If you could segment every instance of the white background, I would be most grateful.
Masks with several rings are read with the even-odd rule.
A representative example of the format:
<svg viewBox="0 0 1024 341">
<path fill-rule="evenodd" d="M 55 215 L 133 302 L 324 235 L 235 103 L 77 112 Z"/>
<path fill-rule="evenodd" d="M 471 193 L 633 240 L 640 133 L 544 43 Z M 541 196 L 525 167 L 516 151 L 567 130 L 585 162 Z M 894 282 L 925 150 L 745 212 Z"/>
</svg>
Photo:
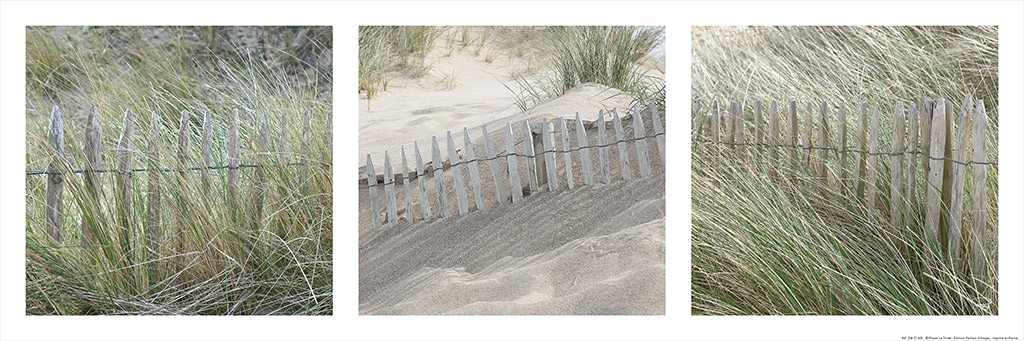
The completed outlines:
<svg viewBox="0 0 1024 341">
<path fill-rule="evenodd" d="M 559 2 L 378 2 L 72 2 L 4 2 L 0 11 L 2 30 L 0 89 L 0 166 L 0 227 L 2 262 L 0 282 L 0 339 L 431 339 L 756 339 L 775 340 L 832 339 L 841 340 L 898 339 L 902 336 L 1023 337 L 1022 291 L 1022 187 L 1022 83 L 1024 2 L 718 2 Z M 669 151 L 666 232 L 666 316 L 653 317 L 364 317 L 357 314 L 356 192 L 345 184 L 357 179 L 357 26 L 396 24 L 437 25 L 667 25 L 668 132 Z M 335 141 L 335 229 L 334 316 L 318 317 L 47 317 L 25 316 L 24 286 L 25 25 L 329 25 L 334 27 Z M 773 317 L 690 317 L 690 254 L 690 163 L 689 159 L 690 37 L 690 25 L 867 25 L 1000 25 L 1000 44 L 1000 224 L 1000 315 L 996 317 L 889 317 L 879 316 Z"/>
</svg>

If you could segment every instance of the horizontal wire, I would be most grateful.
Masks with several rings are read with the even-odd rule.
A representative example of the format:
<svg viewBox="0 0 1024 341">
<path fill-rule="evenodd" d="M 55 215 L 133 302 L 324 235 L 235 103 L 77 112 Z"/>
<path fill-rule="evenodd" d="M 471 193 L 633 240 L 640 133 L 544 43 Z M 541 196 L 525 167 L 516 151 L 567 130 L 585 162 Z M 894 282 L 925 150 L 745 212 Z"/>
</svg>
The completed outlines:
<svg viewBox="0 0 1024 341">
<path fill-rule="evenodd" d="M 252 164 L 240 164 L 237 166 L 226 165 L 210 166 L 198 166 L 183 168 L 134 168 L 126 171 L 122 171 L 118 169 L 97 169 L 93 170 L 87 169 L 74 169 L 69 172 L 75 174 L 94 173 L 112 173 L 127 174 L 137 172 L 157 171 L 164 172 L 179 172 L 190 171 L 211 170 L 230 169 L 253 168 L 262 168 L 266 165 Z M 25 175 L 41 175 L 64 174 L 64 172 L 47 170 L 28 170 Z M 315 161 L 311 163 L 323 166 L 330 166 L 330 164 L 325 162 L 319 162 Z M 287 166 L 300 166 L 305 165 L 305 163 L 288 163 Z"/>
<path fill-rule="evenodd" d="M 739 142 L 715 141 L 702 138 L 694 138 L 698 142 L 729 145 L 752 146 L 797 148 L 807 150 L 815 149 L 818 150 L 825 150 L 837 152 L 853 152 L 871 155 L 881 155 L 898 156 L 910 154 L 925 156 L 932 160 L 940 160 L 947 161 L 966 166 L 974 164 L 979 165 L 991 165 L 998 166 L 999 162 L 979 161 L 962 161 L 953 159 L 946 157 L 936 157 L 926 154 L 918 149 L 912 151 L 908 148 L 902 151 L 885 151 L 873 152 L 861 150 L 854 148 L 849 148 L 841 149 L 837 147 L 805 146 L 801 144 L 774 144 L 751 142 Z"/>
<path fill-rule="evenodd" d="M 542 151 L 532 156 L 519 154 L 514 152 L 513 153 L 503 152 L 493 157 L 481 158 L 476 158 L 468 160 L 463 160 L 449 166 L 449 168 L 474 162 L 485 161 L 492 161 L 501 158 L 506 158 L 510 156 L 515 156 L 530 159 L 534 159 L 548 153 L 563 153 L 561 154 L 576 152 L 585 149 L 600 148 L 604 148 L 616 145 L 622 143 L 638 141 L 644 139 L 655 138 L 666 134 L 662 132 L 651 135 L 640 137 L 629 138 L 602 145 L 594 145 L 582 146 L 567 150 L 554 150 L 556 149 Z M 389 185 L 397 184 L 397 180 L 393 180 L 388 182 L 379 182 L 374 185 L 359 186 L 359 189 L 366 189 L 372 187 L 379 187 Z M 422 173 L 414 172 L 407 178 L 411 179 L 413 174 L 417 177 L 429 175 L 427 172 Z M 444 170 L 444 167 L 438 167 L 434 164 L 433 171 Z M 399 174 L 406 174 L 404 173 L 396 173 Z"/>
</svg>

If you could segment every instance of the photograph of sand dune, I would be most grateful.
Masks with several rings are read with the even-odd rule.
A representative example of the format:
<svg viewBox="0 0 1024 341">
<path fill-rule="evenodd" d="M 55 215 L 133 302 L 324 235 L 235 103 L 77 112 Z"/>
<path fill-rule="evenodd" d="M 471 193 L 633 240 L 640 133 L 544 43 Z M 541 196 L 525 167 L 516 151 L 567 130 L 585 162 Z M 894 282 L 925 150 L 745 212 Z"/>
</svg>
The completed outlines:
<svg viewBox="0 0 1024 341">
<path fill-rule="evenodd" d="M 696 315 L 999 315 L 999 28 L 992 26 L 696 27 L 692 28 L 692 139 L 692 313 Z"/>
<path fill-rule="evenodd" d="M 665 27 L 633 26 L 560 27 L 359 26 L 359 222 L 359 314 L 364 315 L 657 315 L 665 313 Z"/>
</svg>

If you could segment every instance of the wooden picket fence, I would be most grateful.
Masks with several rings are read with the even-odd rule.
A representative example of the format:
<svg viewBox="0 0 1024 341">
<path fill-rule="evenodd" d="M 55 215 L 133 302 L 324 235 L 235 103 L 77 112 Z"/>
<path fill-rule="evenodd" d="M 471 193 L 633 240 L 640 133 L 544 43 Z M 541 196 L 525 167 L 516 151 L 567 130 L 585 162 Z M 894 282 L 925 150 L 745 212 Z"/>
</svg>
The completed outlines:
<svg viewBox="0 0 1024 341">
<path fill-rule="evenodd" d="M 131 109 L 125 110 L 122 133 L 112 151 L 116 169 L 103 169 L 102 122 L 95 106 L 89 114 L 84 134 L 85 169 L 73 169 L 65 150 L 65 134 L 63 114 L 58 106 L 53 106 L 47 134 L 49 165 L 45 171 L 28 171 L 27 175 L 46 175 L 45 230 L 51 241 L 58 246 L 63 242 L 65 221 L 64 202 L 66 177 L 80 173 L 84 178 L 84 191 L 71 191 L 72 195 L 83 195 L 91 198 L 76 201 L 82 203 L 97 203 L 103 189 L 101 173 L 117 173 L 114 197 L 117 219 L 125 236 L 103 236 L 103 240 L 134 240 L 133 233 L 143 233 L 151 258 L 161 254 L 163 247 L 160 242 L 166 232 L 161 218 L 162 198 L 167 197 L 162 191 L 161 181 L 175 181 L 160 173 L 179 173 L 178 181 L 186 181 L 185 173 L 196 171 L 201 173 L 202 189 L 209 190 L 213 184 L 212 170 L 227 169 L 227 204 L 234 217 L 248 216 L 247 222 L 254 228 L 264 219 L 263 209 L 266 192 L 266 166 L 274 163 L 265 159 L 275 150 L 279 166 L 299 166 L 300 178 L 305 178 L 311 165 L 308 158 L 312 135 L 310 110 L 305 112 L 301 134 L 303 143 L 298 153 L 292 153 L 287 137 L 277 140 L 277 146 L 271 147 L 266 120 L 259 120 L 254 160 L 264 164 L 245 164 L 240 157 L 239 116 L 237 108 L 231 112 L 228 136 L 226 165 L 214 165 L 211 150 L 213 142 L 213 118 L 209 112 L 204 113 L 201 131 L 201 166 L 194 166 L 189 155 L 193 132 L 191 113 L 182 110 L 177 135 L 177 153 L 170 167 L 163 166 L 162 151 L 172 149 L 161 145 L 161 128 L 157 114 L 153 111 L 146 150 L 135 150 L 135 114 Z M 147 172 L 147 215 L 144 226 L 133 226 L 132 211 L 133 201 L 132 174 L 138 172 Z M 88 227 L 86 216 L 99 208 L 82 206 L 81 246 L 101 245 Z M 239 175 L 240 169 L 253 169 L 251 198 L 241 198 Z M 331 144 L 331 116 L 327 115 L 326 123 L 327 129 L 322 141 L 329 149 Z M 133 156 L 145 153 L 146 159 L 138 162 L 147 163 L 149 168 L 133 168 Z M 286 113 L 280 115 L 283 133 L 289 130 Z M 288 158 L 296 155 L 308 161 L 290 164 Z M 174 226 L 183 229 L 188 223 L 179 220 Z M 180 250 L 182 241 L 179 236 L 177 244 Z"/>
<path fill-rule="evenodd" d="M 640 177 L 650 176 L 653 172 L 646 139 L 655 138 L 662 166 L 665 156 L 664 129 L 658 109 L 651 107 L 651 131 L 644 125 L 639 108 L 634 108 L 629 119 L 622 119 L 616 110 L 600 111 L 596 124 L 598 131 L 596 144 L 591 144 L 585 125 L 577 113 L 574 121 L 563 117 L 550 121 L 532 122 L 525 120 L 521 123 L 525 153 L 517 152 L 517 139 L 513 123 L 508 123 L 504 130 L 506 151 L 497 153 L 486 124 L 479 129 L 483 143 L 482 157 L 478 158 L 467 127 L 462 130 L 464 154 L 460 157 L 451 131 L 445 135 L 450 162 L 442 159 L 437 136 L 431 138 L 432 163 L 425 166 L 418 142 L 414 144 L 412 150 L 416 164 L 414 173 L 410 173 L 404 145 L 400 147 L 401 167 L 396 173 L 389 153 L 385 150 L 383 164 L 383 177 L 377 174 L 371 155 L 366 156 L 365 175 L 374 230 L 380 230 L 385 222 L 392 229 L 401 219 L 410 224 L 417 220 L 414 215 L 414 196 L 418 197 L 420 220 L 449 217 L 447 188 L 454 186 L 457 214 L 464 215 L 471 211 L 464 171 L 468 170 L 474 203 L 477 210 L 485 208 L 484 186 L 487 181 L 493 184 L 496 205 L 522 202 L 528 194 L 536 193 L 546 185 L 548 191 L 554 192 L 578 187 L 582 177 L 582 185 L 589 186 L 598 181 L 606 184 L 611 181 L 608 149 L 614 146 L 618 148 L 619 167 L 623 180 L 632 180 L 631 158 L 635 159 Z M 614 129 L 614 142 L 607 143 L 605 114 L 610 114 Z M 628 139 L 622 125 L 625 120 L 631 120 L 633 137 Z M 428 176 L 432 176 L 436 184 L 436 197 L 427 190 Z M 481 176 L 480 165 L 487 161 L 491 177 Z M 576 145 L 572 145 L 568 127 L 574 125 Z M 596 148 L 599 154 L 598 163 L 595 167 L 591 150 Z M 631 157 L 627 149 L 628 144 L 634 144 L 636 154 Z M 574 164 L 582 167 L 582 174 L 574 174 Z M 405 196 L 396 196 L 398 183 L 403 190 Z M 521 175 L 520 161 L 526 164 L 526 174 Z M 404 203 L 405 214 L 400 214 L 398 205 Z M 522 176 L 526 176 L 527 186 L 522 186 Z M 564 179 L 559 178 L 559 168 L 564 172 Z M 450 180 L 445 178 L 446 173 L 453 175 Z M 555 154 L 562 154 L 561 163 Z M 560 136 L 555 138 L 556 129 Z"/>
<path fill-rule="evenodd" d="M 962 104 L 954 126 L 953 106 L 944 99 L 921 98 L 908 106 L 900 102 L 892 106 L 892 134 L 890 151 L 879 146 L 880 106 L 861 103 L 856 127 L 854 147 L 848 139 L 848 113 L 843 105 L 831 106 L 823 102 L 818 109 L 809 103 L 803 113 L 803 133 L 799 133 L 800 123 L 797 101 L 789 101 L 788 111 L 780 114 L 777 102 L 772 100 L 765 113 L 759 100 L 751 110 L 742 103 L 732 103 L 726 112 L 715 103 L 712 108 L 702 108 L 699 101 L 694 103 L 693 136 L 695 143 L 706 143 L 731 152 L 718 154 L 760 159 L 766 162 L 792 165 L 791 169 L 806 168 L 814 178 L 840 184 L 863 200 L 872 213 L 889 219 L 893 226 L 904 228 L 918 221 L 917 214 L 923 212 L 923 224 L 927 243 L 954 264 L 961 264 L 961 250 L 966 250 L 969 271 L 982 280 L 986 277 L 985 232 L 989 213 L 987 202 L 987 168 L 999 164 L 989 161 L 985 143 L 988 121 L 984 102 L 967 96 Z M 879 185 L 884 163 L 889 165 L 889 185 L 887 189 Z M 965 194 L 965 181 L 969 168 L 972 174 L 971 191 Z M 972 206 L 965 211 L 964 199 L 969 194 Z M 924 197 L 918 192 L 919 176 L 924 185 Z M 752 126 L 748 128 L 749 112 L 752 111 Z M 890 205 L 881 208 L 886 197 Z M 969 229 L 965 227 L 964 220 L 970 221 Z"/>
</svg>

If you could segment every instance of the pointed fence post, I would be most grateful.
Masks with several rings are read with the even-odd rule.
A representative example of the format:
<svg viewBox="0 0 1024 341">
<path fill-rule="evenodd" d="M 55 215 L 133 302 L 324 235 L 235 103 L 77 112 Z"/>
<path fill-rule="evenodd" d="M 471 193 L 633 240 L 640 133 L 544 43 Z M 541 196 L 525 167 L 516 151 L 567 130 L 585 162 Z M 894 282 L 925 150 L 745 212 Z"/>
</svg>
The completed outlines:
<svg viewBox="0 0 1024 341">
<path fill-rule="evenodd" d="M 567 179 L 567 188 L 571 190 L 575 187 L 574 182 L 572 161 L 571 154 L 570 140 L 567 126 L 565 118 L 560 116 L 559 120 L 561 131 L 560 135 L 561 137 L 563 158 L 565 163 L 565 167 Z"/>
<path fill-rule="evenodd" d="M 530 195 L 537 193 L 540 182 L 538 178 L 537 169 L 536 155 L 534 147 L 535 141 L 528 119 L 523 121 L 524 137 L 524 143 L 527 155 L 527 175 L 529 182 Z"/>
<path fill-rule="evenodd" d="M 585 185 L 593 185 L 593 174 L 592 157 L 586 132 L 578 112 L 577 111 L 575 120 L 576 128 L 577 142 L 582 162 L 584 177 L 584 181 Z"/>
<path fill-rule="evenodd" d="M 372 217 L 374 225 L 374 230 L 381 230 L 382 226 L 381 225 L 380 211 L 378 207 L 377 190 L 378 185 L 376 173 L 372 162 L 371 155 L 367 153 L 366 162 L 366 168 L 365 168 L 369 193 L 371 209 L 370 213 Z"/>
<path fill-rule="evenodd" d="M 908 138 L 906 159 L 907 175 L 905 190 L 906 205 L 905 210 L 909 219 L 916 221 L 918 206 L 917 178 L 916 171 L 918 162 L 916 153 L 920 152 L 919 145 L 919 115 L 916 103 L 910 103 L 910 114 L 908 118 L 909 127 L 907 130 Z"/>
<path fill-rule="evenodd" d="M 858 125 L 858 130 L 857 134 L 858 138 L 857 145 L 856 161 L 853 165 L 857 168 L 855 172 L 856 189 L 857 198 L 863 198 L 866 190 L 866 171 L 868 155 L 867 144 L 867 130 L 868 124 L 867 103 L 861 103 Z"/>
<path fill-rule="evenodd" d="M 837 146 L 840 154 L 839 156 L 840 182 L 844 187 L 848 189 L 850 184 L 849 178 L 850 174 L 848 167 L 848 160 L 849 156 L 847 142 L 847 115 L 845 107 L 843 104 L 839 104 L 838 113 L 838 120 L 839 124 L 838 131 L 838 144 Z"/>
<path fill-rule="evenodd" d="M 89 114 L 86 131 L 86 142 L 85 146 L 86 160 L 85 184 L 88 195 L 91 196 L 92 202 L 100 202 L 102 187 L 99 177 L 99 171 L 103 170 L 102 161 L 102 123 L 96 106 L 93 106 Z M 94 233 L 100 226 L 90 226 L 90 221 L 98 221 L 101 213 L 99 208 L 89 204 L 88 207 L 82 207 L 81 238 L 83 245 L 93 245 L 98 242 Z M 92 216 L 91 220 L 87 215 L 87 213 Z"/>
<path fill-rule="evenodd" d="M 758 150 L 762 150 L 764 143 L 764 120 L 762 114 L 762 105 L 761 100 L 756 100 L 754 110 L 754 142 Z"/>
<path fill-rule="evenodd" d="M 787 123 L 788 123 L 787 137 L 789 148 L 790 162 L 792 167 L 796 167 L 799 162 L 800 148 L 798 148 L 798 120 L 796 110 L 796 101 L 790 101 L 788 117 Z"/>
<path fill-rule="evenodd" d="M 420 202 L 422 214 L 424 220 L 430 219 L 432 215 L 429 201 L 426 189 L 426 174 L 420 150 L 418 146 L 418 142 L 414 142 L 414 147 L 416 164 L 417 180 L 420 190 L 420 196 L 421 202 Z"/>
<path fill-rule="evenodd" d="M 606 139 L 606 129 L 604 117 L 604 110 L 599 111 L 598 126 L 598 135 L 599 155 L 599 159 L 601 171 L 602 182 L 606 184 L 610 182 L 610 178 L 608 160 L 608 153 Z"/>
<path fill-rule="evenodd" d="M 919 100 L 920 127 L 920 140 L 919 149 L 922 153 L 920 159 L 922 172 L 926 178 L 926 183 L 930 172 L 931 159 L 930 158 L 931 153 L 932 119 L 935 104 L 933 99 L 926 97 L 921 97 Z"/>
<path fill-rule="evenodd" d="M 189 112 L 182 109 L 180 117 L 178 136 L 178 161 L 180 166 L 179 171 L 179 184 L 182 191 L 187 190 L 187 183 L 185 178 L 185 174 L 188 169 L 188 153 L 190 145 L 190 136 L 191 132 L 189 116 Z M 184 214 L 177 214 L 178 228 L 176 239 L 175 252 L 184 253 L 187 221 Z M 187 201 L 179 199 L 179 204 L 183 204 Z"/>
<path fill-rule="evenodd" d="M 515 147 L 515 143 L 513 137 L 513 129 L 511 123 L 507 123 L 507 127 L 505 140 L 506 144 L 506 158 L 510 183 L 511 201 L 512 203 L 516 203 L 522 200 L 522 188 L 518 172 L 519 168 L 518 163 L 518 155 Z"/>
<path fill-rule="evenodd" d="M 437 142 L 436 136 L 432 136 L 432 153 L 433 159 L 434 177 L 436 181 L 439 199 L 438 211 L 441 218 L 448 217 L 449 214 L 447 206 L 447 195 L 444 186 L 444 177 L 443 164 L 441 159 L 439 146 Z"/>
<path fill-rule="evenodd" d="M 734 149 L 736 145 L 735 144 L 736 139 L 735 132 L 735 120 L 737 116 L 737 106 L 736 102 L 731 102 L 727 112 L 724 118 L 725 122 L 725 145 L 730 149 Z"/>
<path fill-rule="evenodd" d="M 803 149 L 803 161 L 806 166 L 810 168 L 814 166 L 811 161 L 811 152 L 813 148 L 812 136 L 815 124 L 813 118 L 813 106 L 811 103 L 807 103 L 807 108 L 804 114 L 804 124 Z"/>
<path fill-rule="evenodd" d="M 132 225 L 132 199 L 131 194 L 132 190 L 131 181 L 132 149 L 131 145 L 134 133 L 134 112 L 130 109 L 126 109 L 124 116 L 124 129 L 119 139 L 117 146 L 118 173 L 117 202 L 119 210 L 118 214 L 121 228 L 121 234 L 118 239 L 119 239 L 127 254 L 133 254 L 133 240 L 134 228 Z M 130 255 L 127 259 L 133 259 Z"/>
<path fill-rule="evenodd" d="M 259 120 L 258 126 L 259 132 L 257 151 L 255 159 L 258 164 L 254 171 L 253 206 L 253 230 L 257 231 L 261 229 L 263 216 L 263 205 L 266 185 L 265 180 L 266 168 L 268 164 L 267 156 L 270 152 L 268 131 L 266 119 L 256 119 Z"/>
<path fill-rule="evenodd" d="M 148 196 L 148 211 L 146 231 L 146 237 L 148 248 L 148 261 L 155 261 L 162 254 L 161 243 L 163 234 L 161 228 L 161 202 L 160 179 L 162 171 L 160 164 L 161 160 L 160 143 L 159 139 L 160 131 L 159 119 L 154 110 L 151 114 L 149 146 Z"/>
<path fill-rule="evenodd" d="M 652 115 L 652 124 L 653 124 L 655 133 L 657 137 L 656 139 L 658 144 L 659 152 L 663 167 L 665 163 L 665 149 L 666 145 L 665 141 L 664 130 L 657 106 L 652 103 L 650 104 Z"/>
<path fill-rule="evenodd" d="M 645 177 L 651 175 L 651 168 L 647 145 L 645 130 L 639 108 L 634 106 L 633 113 L 633 124 L 634 136 L 636 143 L 638 157 L 639 171 L 641 177 Z"/>
<path fill-rule="evenodd" d="M 974 115 L 973 134 L 973 152 L 972 159 L 975 163 L 972 168 L 972 213 L 971 217 L 972 227 L 970 234 L 971 258 L 970 266 L 972 274 L 983 283 L 987 281 L 987 260 L 984 249 L 985 241 L 985 233 L 988 215 L 987 196 L 987 168 L 988 156 L 986 148 L 987 137 L 986 132 L 988 122 L 984 102 L 978 99 Z"/>
<path fill-rule="evenodd" d="M 931 133 L 930 138 L 931 143 L 929 147 L 930 159 L 927 189 L 927 203 L 925 220 L 926 238 L 929 246 L 939 246 L 940 227 L 942 211 L 942 194 L 944 178 L 944 155 L 946 136 L 946 127 L 945 100 L 940 98 L 935 101 L 930 122 Z"/>
<path fill-rule="evenodd" d="M 612 108 L 613 122 L 615 130 L 616 144 L 618 148 L 618 153 L 623 180 L 632 180 L 631 168 L 626 146 L 622 124 L 616 109 Z"/>
<path fill-rule="evenodd" d="M 781 144 L 779 119 L 777 101 L 773 100 L 770 105 L 768 114 L 769 116 L 767 144 L 769 145 L 768 151 L 769 161 L 773 163 L 778 161 L 779 144 Z"/>
<path fill-rule="evenodd" d="M 468 160 L 468 165 L 471 181 L 473 187 L 475 204 L 477 210 L 481 210 L 484 207 L 482 191 L 482 186 L 479 171 L 479 162 L 476 157 L 468 132 L 468 128 L 464 128 L 464 137 L 463 141 L 465 150 L 466 160 Z"/>
<path fill-rule="evenodd" d="M 544 118 L 542 122 L 541 133 L 541 137 L 543 149 L 543 159 L 545 160 L 546 176 L 550 191 L 554 192 L 559 190 L 559 186 L 556 171 L 556 163 L 550 125 L 548 119 Z"/>
<path fill-rule="evenodd" d="M 733 128 L 732 143 L 731 147 L 740 153 L 736 154 L 741 159 L 745 157 L 747 148 L 745 134 L 746 127 L 745 120 L 743 113 L 743 106 L 741 101 L 732 116 L 731 120 L 734 122 L 732 124 Z"/>
<path fill-rule="evenodd" d="M 236 220 L 240 218 L 239 206 L 238 202 L 239 198 L 239 172 L 240 162 L 239 120 L 237 107 L 232 110 L 231 117 L 228 151 L 228 174 L 229 196 L 230 206 L 234 213 Z"/>
<path fill-rule="evenodd" d="M 384 187 L 387 212 L 387 220 L 389 228 L 394 228 L 398 220 L 394 180 L 394 174 L 389 155 L 385 149 L 384 158 Z"/>
<path fill-rule="evenodd" d="M 828 141 L 827 128 L 828 115 L 827 106 L 827 102 L 822 101 L 818 129 L 818 148 L 817 152 L 818 156 L 815 161 L 818 178 L 825 180 L 827 180 L 827 165 L 825 161 L 827 158 L 829 145 Z"/>
<path fill-rule="evenodd" d="M 500 172 L 501 163 L 497 156 L 485 124 L 481 128 L 484 142 L 484 146 L 487 158 L 489 159 L 488 163 L 492 176 L 496 191 L 497 200 L 496 202 L 500 205 L 508 202 L 508 195 L 506 192 Z"/>
<path fill-rule="evenodd" d="M 55 243 L 62 243 L 63 227 L 63 203 L 64 171 L 66 167 L 64 136 L 64 126 L 61 111 L 58 106 L 54 106 L 51 112 L 51 118 L 49 126 L 48 141 L 53 149 L 51 153 L 47 173 L 46 214 L 46 231 L 51 240 Z"/>
<path fill-rule="evenodd" d="M 412 194 L 411 196 L 412 189 L 409 185 L 411 178 L 408 174 L 409 170 L 406 153 L 404 149 L 404 144 L 401 147 L 401 153 L 402 167 L 400 175 L 402 187 L 405 194 L 405 205 L 406 221 L 410 223 L 414 221 L 413 216 Z"/>
<path fill-rule="evenodd" d="M 956 128 L 956 137 L 953 148 L 953 159 L 960 162 L 952 163 L 952 178 L 949 220 L 948 247 L 953 264 L 959 264 L 962 244 L 963 225 L 964 190 L 967 170 L 966 163 L 960 163 L 967 159 L 968 151 L 970 147 L 968 143 L 973 105 L 973 97 L 969 95 L 964 99 Z"/>
<path fill-rule="evenodd" d="M 213 129 L 212 117 L 209 111 L 203 111 L 203 123 L 202 127 L 203 131 L 203 138 L 201 142 L 201 149 L 203 162 L 202 181 L 204 186 L 204 190 L 209 191 L 212 187 L 212 181 L 210 173 L 213 165 L 211 153 L 211 149 Z"/>
<path fill-rule="evenodd" d="M 875 102 L 871 115 L 869 145 L 869 151 L 867 167 L 866 200 L 866 202 L 869 214 L 874 215 L 878 213 L 876 205 L 877 181 L 877 176 L 879 165 L 879 156 L 878 152 L 879 138 L 879 121 L 880 115 L 878 102 Z"/>
<path fill-rule="evenodd" d="M 468 202 L 465 184 L 462 171 L 462 165 L 453 141 L 452 136 L 450 131 L 447 131 L 448 153 L 453 175 L 454 184 L 456 189 L 457 200 L 459 215 L 463 215 L 468 213 Z"/>
<path fill-rule="evenodd" d="M 894 226 L 902 228 L 904 226 L 902 216 L 902 209 L 904 200 L 903 193 L 902 180 L 905 176 L 903 172 L 903 161 L 905 157 L 902 153 L 904 150 L 904 141 L 906 133 L 905 128 L 905 120 L 903 102 L 897 102 L 894 109 L 893 117 L 894 127 L 892 139 L 892 150 L 890 171 L 891 175 L 890 182 L 890 223 Z"/>
</svg>

